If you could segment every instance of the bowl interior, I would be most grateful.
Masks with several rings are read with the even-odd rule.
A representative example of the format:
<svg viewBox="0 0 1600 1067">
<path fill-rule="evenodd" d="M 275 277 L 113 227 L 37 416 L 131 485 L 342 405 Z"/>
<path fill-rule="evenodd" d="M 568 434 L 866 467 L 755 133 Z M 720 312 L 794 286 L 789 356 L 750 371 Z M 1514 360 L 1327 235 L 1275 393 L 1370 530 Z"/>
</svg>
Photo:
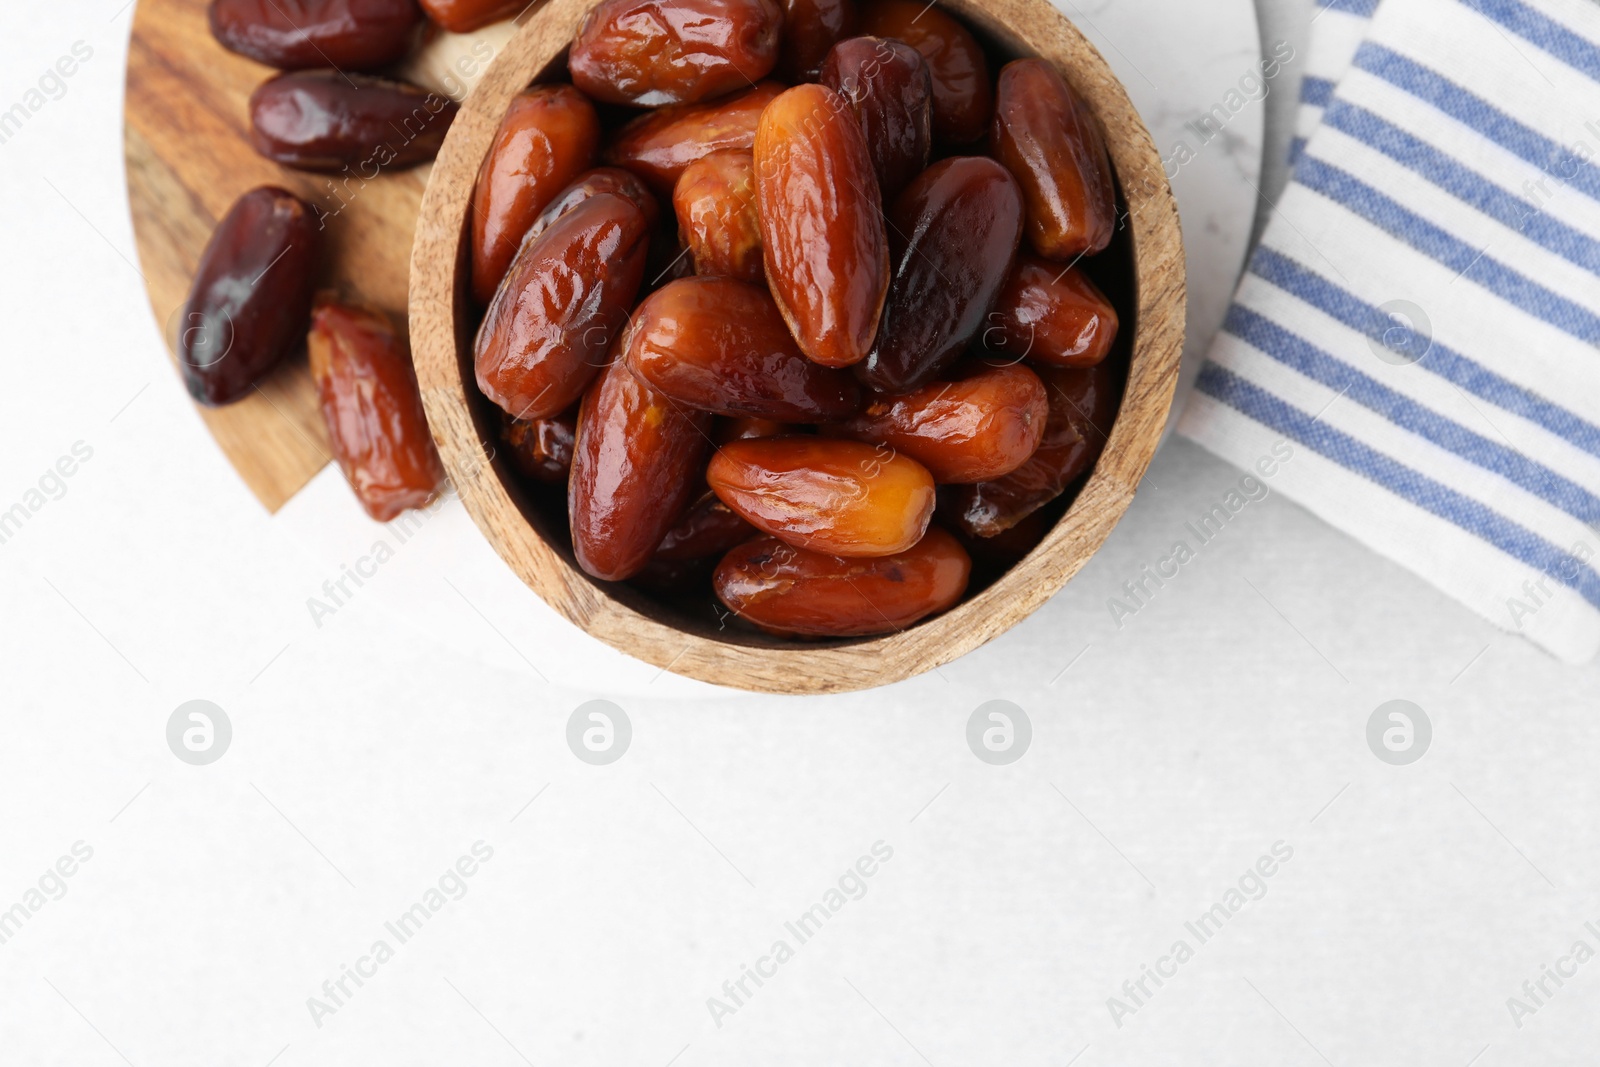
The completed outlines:
<svg viewBox="0 0 1600 1067">
<path fill-rule="evenodd" d="M 1119 415 L 1106 450 L 1093 471 L 1045 509 L 1051 532 L 1024 559 L 1005 570 L 977 563 L 967 599 L 951 611 L 887 637 L 825 641 L 785 639 L 758 632 L 731 618 L 709 593 L 689 599 L 648 593 L 627 583 L 600 583 L 580 571 L 572 554 L 564 488 L 528 482 L 497 449 L 499 410 L 476 390 L 471 344 L 481 318 L 468 293 L 468 208 L 472 183 L 510 97 L 531 82 L 564 79 L 566 41 L 591 0 L 553 0 L 515 36 L 471 98 L 443 148 L 424 203 L 413 263 L 413 344 L 431 424 L 465 505 L 508 563 L 542 596 L 579 625 L 632 655 L 708 680 L 770 691 L 832 691 L 883 683 L 955 657 L 1030 613 L 1086 561 L 1121 515 L 1152 453 L 1170 401 L 1182 336 L 1182 253 L 1171 196 L 1153 144 L 1105 63 L 1046 0 L 1009 0 L 983 8 L 958 0 L 943 4 L 972 29 L 988 51 L 992 74 L 1008 59 L 1039 54 L 1056 62 L 1102 120 L 1118 181 L 1121 224 L 1110 249 L 1083 264 L 1116 308 L 1122 325 L 1111 358 L 1127 369 Z M 607 124 L 629 117 L 619 110 Z"/>
</svg>

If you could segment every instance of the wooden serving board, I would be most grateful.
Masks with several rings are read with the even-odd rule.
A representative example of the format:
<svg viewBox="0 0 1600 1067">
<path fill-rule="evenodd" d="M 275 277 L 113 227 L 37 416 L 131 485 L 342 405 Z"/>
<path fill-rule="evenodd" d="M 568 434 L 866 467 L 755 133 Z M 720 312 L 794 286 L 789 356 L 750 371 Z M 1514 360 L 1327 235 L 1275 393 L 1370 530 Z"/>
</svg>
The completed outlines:
<svg viewBox="0 0 1600 1067">
<path fill-rule="evenodd" d="M 248 97 L 274 70 L 224 50 L 210 35 L 206 0 L 139 0 L 134 16 L 125 98 L 125 152 L 129 198 L 140 263 L 153 309 L 173 353 L 192 277 L 213 228 L 241 194 L 264 183 L 284 187 L 326 212 L 323 263 L 317 284 L 386 311 L 402 331 L 407 323 L 408 269 L 417 214 L 431 166 L 377 176 L 308 174 L 284 168 L 258 156 L 249 143 Z M 242 478 L 269 511 L 275 512 L 331 460 L 330 448 L 303 353 L 287 360 L 245 400 L 223 408 L 199 408 L 209 429 Z M 466 36 L 437 33 L 398 73 L 409 80 L 459 99 L 488 66 L 480 57 L 497 54 L 516 27 L 507 22 Z M 166 387 L 182 390 L 174 353 L 174 372 Z"/>
</svg>

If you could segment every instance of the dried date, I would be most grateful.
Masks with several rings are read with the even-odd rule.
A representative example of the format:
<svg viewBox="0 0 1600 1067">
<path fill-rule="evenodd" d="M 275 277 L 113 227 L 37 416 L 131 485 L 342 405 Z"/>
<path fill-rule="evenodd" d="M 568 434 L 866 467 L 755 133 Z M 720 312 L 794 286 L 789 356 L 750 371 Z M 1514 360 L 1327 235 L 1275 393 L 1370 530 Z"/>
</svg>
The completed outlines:
<svg viewBox="0 0 1600 1067">
<path fill-rule="evenodd" d="M 886 556 L 907 550 L 925 534 L 936 503 L 934 479 L 922 465 L 886 446 L 810 436 L 790 436 L 737 441 L 722 446 L 711 460 L 706 478 L 713 491 L 733 510 L 758 529 L 800 547 L 832 555 L 854 557 Z"/>
<path fill-rule="evenodd" d="M 318 389 L 319 403 L 337 460 L 362 506 L 373 519 L 386 523 L 408 509 L 425 507 L 435 498 L 444 478 L 443 467 L 430 434 L 407 345 L 384 314 L 376 310 L 340 303 L 323 296 L 314 310 L 308 341 L 310 371 Z"/>
<path fill-rule="evenodd" d="M 261 156 L 297 170 L 336 172 L 351 168 L 368 181 L 383 171 L 405 169 L 434 159 L 459 108 L 448 98 L 405 83 L 329 70 L 287 72 L 270 79 L 255 90 L 249 101 L 252 145 Z"/>
<path fill-rule="evenodd" d="M 242 398 L 283 356 L 303 342 L 311 309 L 320 240 L 313 208 L 284 189 L 264 186 L 243 195 L 217 226 L 201 258 L 180 325 L 178 349 L 185 384 L 193 398 L 210 406 L 230 403 Z"/>
<path fill-rule="evenodd" d="M 990 151 L 1014 174 L 1022 188 L 1028 211 L 1028 238 L 1035 252 L 1048 259 L 1064 261 L 1105 250 L 1115 231 L 1115 192 L 1110 162 L 1099 122 L 1052 64 L 1042 59 L 1020 59 L 1007 64 L 1000 73 Z"/>
<path fill-rule="evenodd" d="M 983 136 L 993 109 L 993 93 L 983 49 L 970 32 L 955 19 L 923 0 L 875 0 L 862 11 L 860 33 L 903 40 L 924 56 L 932 76 L 934 137 L 942 143 L 954 146 L 968 145 Z"/>
<path fill-rule="evenodd" d="M 502 412 L 501 439 L 506 446 L 513 466 L 525 477 L 547 484 L 565 484 L 570 470 L 576 433 L 577 412 L 575 408 L 550 417 L 531 420 L 518 419 Z"/>
<path fill-rule="evenodd" d="M 767 76 L 776 64 L 783 13 L 775 0 L 604 0 L 587 14 L 573 41 L 569 55 L 569 68 L 574 84 L 594 99 L 616 104 L 643 106 L 695 103 L 744 88 Z"/>
<path fill-rule="evenodd" d="M 984 347 L 994 355 L 1027 358 L 1038 363 L 1069 367 L 1086 367 L 1099 363 L 1107 356 L 1118 334 L 1119 322 L 1115 309 L 1079 266 L 1066 267 L 1025 254 L 1018 259 L 991 312 L 983 336 Z"/>
<path fill-rule="evenodd" d="M 760 284 L 764 279 L 763 254 L 756 202 L 752 153 L 746 151 L 724 150 L 710 154 L 687 167 L 675 187 L 673 199 L 680 235 L 692 258 L 695 272 L 701 275 L 722 275 Z"/>
<path fill-rule="evenodd" d="M 657 223 L 659 208 L 655 197 L 637 176 L 623 169 L 614 167 L 600 167 L 586 172 L 557 194 L 546 206 L 529 228 L 524 241 L 534 240 L 554 222 L 579 204 L 600 193 L 614 193 L 633 201 L 644 215 L 647 225 L 653 228 Z"/>
<path fill-rule="evenodd" d="M 866 361 L 856 368 L 861 381 L 880 392 L 903 394 L 933 379 L 966 349 L 984 323 L 984 317 L 1010 272 L 1024 223 L 1022 200 L 1014 178 L 999 163 L 983 157 L 956 157 L 939 162 L 919 176 L 897 200 L 892 215 L 894 229 L 906 246 L 900 254 L 876 340 Z"/>
<path fill-rule="evenodd" d="M 981 364 L 951 381 L 931 383 L 905 396 L 880 398 L 870 403 L 862 413 L 842 425 L 837 432 L 868 442 L 885 444 L 923 464 L 940 484 L 976 483 L 999 478 L 1017 469 L 1037 451 L 1046 429 L 1049 406 L 1044 386 L 1037 375 L 1023 366 L 986 367 Z"/>
<path fill-rule="evenodd" d="M 971 571 L 969 555 L 949 533 L 934 526 L 915 546 L 888 556 L 873 559 L 843 558 L 796 547 L 770 536 L 749 541 L 733 549 L 718 566 L 712 579 L 717 598 L 739 617 L 765 631 L 778 634 L 817 637 L 857 637 L 896 632 L 957 604 L 966 590 Z"/>
<path fill-rule="evenodd" d="M 660 561 L 677 562 L 720 556 L 744 541 L 756 535 L 756 531 L 713 493 L 707 492 L 689 508 L 668 533 L 657 548 L 653 558 Z"/>
<path fill-rule="evenodd" d="M 419 0 L 429 18 L 443 28 L 453 33 L 468 33 L 495 22 L 511 18 L 530 6 L 529 0 Z"/>
<path fill-rule="evenodd" d="M 853 33 L 857 18 L 855 0 L 783 0 L 784 20 L 778 70 L 781 76 L 792 83 L 817 80 L 824 59 L 835 44 Z"/>
<path fill-rule="evenodd" d="M 901 40 L 879 37 L 857 37 L 842 41 L 831 50 L 822 66 L 819 81 L 842 94 L 862 125 L 884 201 L 889 202 L 928 165 L 932 143 L 932 83 L 927 64 L 919 52 Z"/>
<path fill-rule="evenodd" d="M 479 171 L 472 200 L 472 292 L 480 306 L 488 304 L 531 226 L 553 199 L 593 163 L 600 139 L 600 121 L 591 102 L 569 85 L 535 86 L 514 96 Z"/>
<path fill-rule="evenodd" d="M 1120 401 L 1120 377 L 1110 362 L 1087 368 L 1040 367 L 1038 373 L 1045 385 L 1049 402 L 1049 413 L 1043 441 L 1030 459 L 1012 473 L 992 481 L 962 487 L 954 495 L 953 513 L 963 531 L 973 536 L 992 537 L 1002 533 L 1059 496 L 1067 487 L 1096 463 L 1108 440 Z"/>
<path fill-rule="evenodd" d="M 758 199 L 767 278 L 778 307 L 800 347 L 811 360 L 833 368 L 853 365 L 865 357 L 877 332 L 889 281 L 889 257 L 879 190 L 863 131 L 842 95 L 825 86 L 810 83 L 785 91 L 761 115 L 754 150 Z"/>
<path fill-rule="evenodd" d="M 231 51 L 282 70 L 330 67 L 347 71 L 370 71 L 393 64 L 406 56 L 417 41 L 424 16 L 416 0 L 212 0 L 208 13 L 211 32 L 218 42 Z"/>
<path fill-rule="evenodd" d="M 474 345 L 475 374 L 480 391 L 503 410 L 521 419 L 550 417 L 572 405 L 597 374 L 623 326 L 642 279 L 650 232 L 643 211 L 631 200 L 615 193 L 601 193 L 582 201 L 522 248 L 488 308 Z"/>
<path fill-rule="evenodd" d="M 640 175 L 660 192 L 670 194 L 683 171 L 692 163 L 713 152 L 734 149 L 749 151 L 753 148 L 759 117 L 768 104 L 785 90 L 779 83 L 765 80 L 749 90 L 707 103 L 664 108 L 642 115 L 625 125 L 603 151 L 605 161 Z"/>
<path fill-rule="evenodd" d="M 664 537 L 673 528 L 694 493 L 709 445 L 710 415 L 689 412 L 633 376 L 619 359 L 614 361 L 582 401 L 569 487 L 568 506 L 575 555 L 583 571 L 604 581 L 620 581 L 644 571 Z"/>
<path fill-rule="evenodd" d="M 662 392 L 691 407 L 730 416 L 746 415 L 786 422 L 826 422 L 849 417 L 860 405 L 859 388 L 849 373 L 807 361 L 795 343 L 772 300 L 763 288 L 730 278 L 694 277 L 673 281 L 647 298 L 634 313 L 624 346 L 629 369 Z"/>
</svg>

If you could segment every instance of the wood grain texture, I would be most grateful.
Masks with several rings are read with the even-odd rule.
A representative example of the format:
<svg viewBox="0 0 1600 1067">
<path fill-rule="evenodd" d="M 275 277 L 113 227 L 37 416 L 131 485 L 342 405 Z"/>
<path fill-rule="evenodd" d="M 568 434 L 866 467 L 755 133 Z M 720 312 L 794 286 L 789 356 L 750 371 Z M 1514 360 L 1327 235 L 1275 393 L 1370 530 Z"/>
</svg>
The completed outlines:
<svg viewBox="0 0 1600 1067">
<path fill-rule="evenodd" d="M 275 70 L 225 51 L 209 34 L 206 0 L 140 0 L 135 11 L 128 63 L 124 122 L 128 191 L 140 263 L 151 304 L 175 363 L 168 388 L 184 388 L 176 372 L 176 343 L 191 280 L 213 228 L 240 195 L 264 183 L 284 187 L 326 212 L 324 266 L 317 283 L 386 311 L 403 330 L 407 319 L 408 271 L 414 224 L 430 168 L 376 175 L 315 175 L 290 170 L 259 157 L 249 145 L 248 97 Z M 331 460 L 331 450 L 303 353 L 288 359 L 246 399 L 224 408 L 198 408 L 218 444 L 263 505 L 273 513 Z M 465 36 L 439 34 L 401 69 L 426 87 L 460 96 L 482 74 L 463 76 L 454 64 L 482 41 L 492 55 L 515 30 L 508 24 Z"/>
<path fill-rule="evenodd" d="M 775 693 L 836 693 L 886 684 L 930 670 L 976 648 L 1027 617 L 1065 584 L 1098 549 L 1127 508 L 1158 444 L 1171 402 L 1182 348 L 1185 311 L 1184 255 L 1176 207 L 1156 148 L 1120 84 L 1091 44 L 1046 0 L 942 0 L 944 7 L 982 29 L 1015 55 L 1036 55 L 1052 60 L 1101 119 L 1126 204 L 1136 282 L 1131 366 L 1120 413 L 1105 453 L 1072 505 L 1039 547 L 995 584 L 946 614 L 899 633 L 875 639 L 819 645 L 739 634 L 685 621 L 626 589 L 595 583 L 575 567 L 568 551 L 545 539 L 522 512 L 475 421 L 470 347 L 472 315 L 466 291 L 464 234 L 473 182 L 499 119 L 513 95 L 559 58 L 593 0 L 552 0 L 516 34 L 466 104 L 443 147 L 423 202 L 411 267 L 412 348 L 432 430 L 467 511 L 511 568 L 550 605 L 595 637 L 652 664 L 713 683 Z"/>
</svg>

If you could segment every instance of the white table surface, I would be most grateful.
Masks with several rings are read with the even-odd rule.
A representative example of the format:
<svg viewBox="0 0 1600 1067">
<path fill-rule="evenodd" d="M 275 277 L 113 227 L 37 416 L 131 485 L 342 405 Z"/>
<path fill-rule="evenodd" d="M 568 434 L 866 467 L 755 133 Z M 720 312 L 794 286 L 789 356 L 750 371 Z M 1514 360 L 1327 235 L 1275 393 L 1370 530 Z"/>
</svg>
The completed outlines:
<svg viewBox="0 0 1600 1067">
<path fill-rule="evenodd" d="M 0 411 L 0 511 L 18 501 L 79 441 L 91 457 L 0 551 L 0 915 L 19 902 L 28 918 L 0 944 L 0 1065 L 733 1064 L 1307 1064 L 1484 1065 L 1594 1063 L 1600 963 L 1582 965 L 1516 1026 L 1506 1002 L 1600 928 L 1596 668 L 1566 669 L 1279 498 L 1253 503 L 1139 613 L 1116 626 L 1105 606 L 1240 477 L 1183 440 L 1166 444 L 1140 497 L 1101 553 L 1031 621 L 939 672 L 884 690 L 834 698 L 770 699 L 713 691 L 607 653 L 556 619 L 513 581 L 454 504 L 441 509 L 337 614 L 315 627 L 304 602 L 386 532 L 357 520 L 334 473 L 269 521 L 213 446 L 167 365 L 137 276 L 121 178 L 121 88 L 129 17 L 119 0 L 11 0 L 0 14 L 0 111 L 81 39 L 95 55 L 0 151 L 0 301 L 8 338 Z M 1245 66 L 1188 29 L 1178 1 L 1141 7 L 1122 46 L 1206 70 L 1225 87 Z M 563 740 L 568 715 L 593 696 L 617 700 L 633 723 L 632 747 L 608 767 L 580 763 Z M 168 751 L 165 725 L 177 705 L 199 697 L 226 708 L 235 736 L 218 763 L 189 767 Z M 1379 762 L 1364 740 L 1369 715 L 1394 697 L 1420 704 L 1435 729 L 1429 753 L 1405 768 Z M 990 767 L 967 749 L 967 717 L 990 699 L 1012 700 L 1032 718 L 1033 744 L 1016 764 Z M 385 930 L 481 840 L 494 856 L 404 945 Z M 880 840 L 894 853 L 806 944 L 785 929 Z M 1279 842 L 1293 854 L 1206 944 L 1185 930 Z M 706 1004 L 782 937 L 796 952 L 718 1028 Z M 1106 1003 L 1182 937 L 1196 952 L 1117 1026 Z M 316 1026 L 306 1003 L 382 938 L 395 953 Z M 1293 67 L 1266 100 L 1270 197 L 1294 91 Z M 1271 0 L 1262 36 L 1304 43 L 1305 0 Z M 1242 245 L 1248 216 L 1221 206 L 1213 223 Z M 45 874 L 76 847 L 93 855 L 62 880 Z M 1115 37 L 1112 0 L 1078 10 Z"/>
</svg>

